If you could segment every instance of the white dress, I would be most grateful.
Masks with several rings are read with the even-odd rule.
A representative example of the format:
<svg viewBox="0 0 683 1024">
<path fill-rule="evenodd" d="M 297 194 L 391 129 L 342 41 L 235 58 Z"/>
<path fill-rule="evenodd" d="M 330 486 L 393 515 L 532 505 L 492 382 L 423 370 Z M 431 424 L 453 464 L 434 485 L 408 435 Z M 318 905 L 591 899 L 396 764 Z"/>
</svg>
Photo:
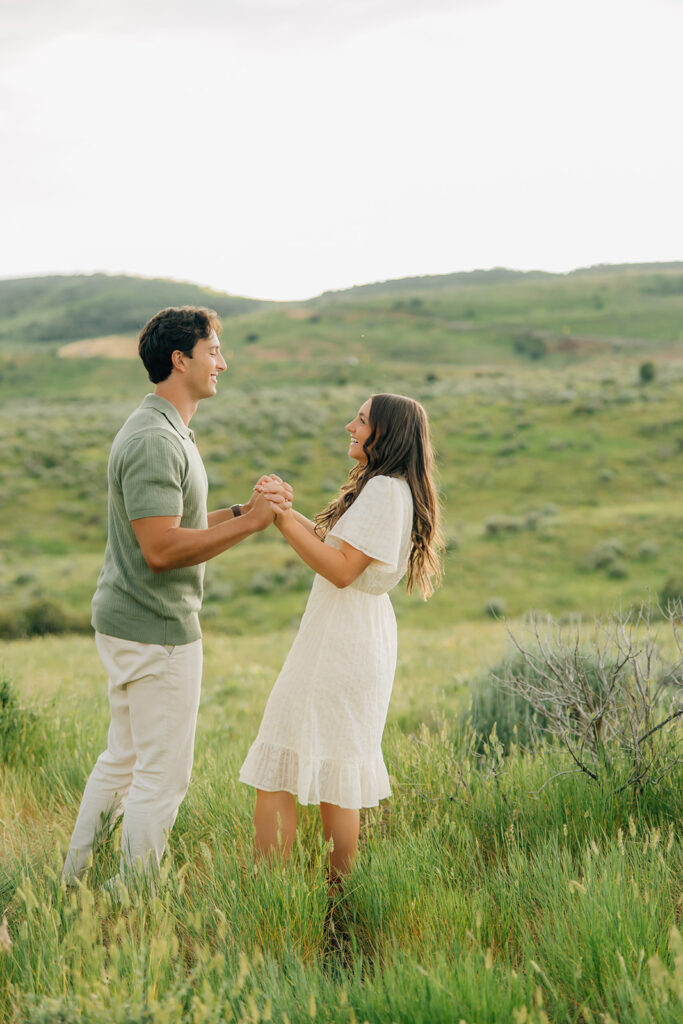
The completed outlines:
<svg viewBox="0 0 683 1024">
<path fill-rule="evenodd" d="M 381 476 L 373 477 L 328 534 L 324 542 L 338 549 L 342 540 L 374 559 L 353 583 L 342 590 L 316 574 L 299 630 L 268 700 L 259 732 L 240 770 L 240 781 L 265 791 L 289 791 L 303 804 L 331 803 L 346 808 L 375 806 L 392 791 L 380 746 L 395 674 L 397 644 L 395 616 L 388 593 L 405 574 L 410 548 L 414 505 L 409 485 L 403 478 Z"/>
</svg>

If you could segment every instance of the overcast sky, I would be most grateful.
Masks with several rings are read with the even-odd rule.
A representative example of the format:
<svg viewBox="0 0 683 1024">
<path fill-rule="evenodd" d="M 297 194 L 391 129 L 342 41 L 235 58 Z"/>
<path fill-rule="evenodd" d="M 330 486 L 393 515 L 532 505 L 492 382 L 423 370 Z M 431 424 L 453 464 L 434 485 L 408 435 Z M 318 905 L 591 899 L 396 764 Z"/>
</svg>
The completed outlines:
<svg viewBox="0 0 683 1024">
<path fill-rule="evenodd" d="M 331 289 L 395 277 L 499 266 L 561 270 L 597 263 L 683 259 L 683 148 L 682 101 L 683 0 L 57 0 L 0 0 L 0 277 L 102 270 L 191 280 L 240 295 L 298 300 Z"/>
</svg>

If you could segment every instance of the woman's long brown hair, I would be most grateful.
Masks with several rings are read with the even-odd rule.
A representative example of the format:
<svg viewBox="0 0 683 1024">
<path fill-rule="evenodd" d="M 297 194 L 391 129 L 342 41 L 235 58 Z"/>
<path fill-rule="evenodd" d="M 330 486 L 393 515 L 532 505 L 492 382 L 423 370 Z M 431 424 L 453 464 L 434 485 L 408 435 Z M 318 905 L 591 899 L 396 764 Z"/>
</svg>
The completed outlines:
<svg viewBox="0 0 683 1024">
<path fill-rule="evenodd" d="M 443 546 L 439 526 L 439 504 L 433 479 L 434 461 L 426 412 L 422 406 L 411 398 L 392 394 L 372 395 L 369 413 L 370 435 L 363 445 L 368 464 L 354 466 L 339 494 L 316 518 L 316 532 L 323 538 L 357 498 L 368 481 L 378 475 L 404 477 L 411 488 L 414 509 L 408 570 L 407 589 L 410 594 L 416 585 L 423 598 L 429 597 L 440 584 L 441 576 L 440 557 Z"/>
</svg>

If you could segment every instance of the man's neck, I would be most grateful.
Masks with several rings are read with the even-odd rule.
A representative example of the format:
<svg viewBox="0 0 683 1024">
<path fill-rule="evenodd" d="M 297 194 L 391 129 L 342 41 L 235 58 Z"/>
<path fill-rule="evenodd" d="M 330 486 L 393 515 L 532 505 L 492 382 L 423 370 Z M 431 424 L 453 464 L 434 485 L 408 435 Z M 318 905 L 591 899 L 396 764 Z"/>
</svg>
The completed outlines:
<svg viewBox="0 0 683 1024">
<path fill-rule="evenodd" d="M 188 426 L 198 406 L 198 402 L 192 399 L 185 393 L 183 389 L 177 386 L 170 378 L 157 384 L 155 388 L 155 394 L 170 402 L 177 410 L 186 426 Z"/>
</svg>

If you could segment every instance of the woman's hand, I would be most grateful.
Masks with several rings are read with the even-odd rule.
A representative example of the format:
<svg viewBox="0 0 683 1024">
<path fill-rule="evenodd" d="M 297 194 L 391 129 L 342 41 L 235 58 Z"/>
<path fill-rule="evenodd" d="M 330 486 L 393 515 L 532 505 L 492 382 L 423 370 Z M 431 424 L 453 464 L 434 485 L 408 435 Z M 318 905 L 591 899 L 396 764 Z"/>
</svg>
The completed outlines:
<svg viewBox="0 0 683 1024">
<path fill-rule="evenodd" d="M 270 503 L 272 509 L 277 519 L 292 509 L 293 499 L 293 488 L 274 473 L 260 478 L 255 487 L 255 491 L 265 496 Z"/>
</svg>

